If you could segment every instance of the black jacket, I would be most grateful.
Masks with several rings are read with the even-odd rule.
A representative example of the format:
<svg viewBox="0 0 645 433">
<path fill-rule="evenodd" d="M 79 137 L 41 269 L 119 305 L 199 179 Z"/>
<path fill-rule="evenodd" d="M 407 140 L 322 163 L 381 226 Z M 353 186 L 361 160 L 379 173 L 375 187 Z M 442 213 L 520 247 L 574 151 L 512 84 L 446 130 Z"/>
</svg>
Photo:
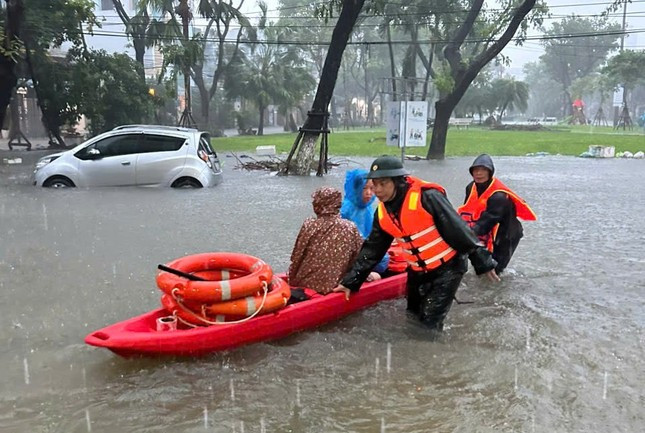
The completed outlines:
<svg viewBox="0 0 645 433">
<path fill-rule="evenodd" d="M 494 244 L 494 249 L 493 257 L 499 262 L 504 264 L 502 268 L 508 263 L 519 241 L 523 236 L 523 229 L 522 225 L 516 216 L 516 210 L 513 202 L 506 193 L 497 191 L 488 199 L 486 208 L 473 228 L 476 235 L 481 236 L 490 232 L 496 224 L 500 224 Z M 476 185 L 479 194 L 483 193 L 488 187 L 491 181 Z M 464 204 L 470 195 L 474 182 L 471 182 L 466 188 L 466 197 Z"/>
<path fill-rule="evenodd" d="M 468 255 L 478 275 L 493 270 L 496 264 L 487 250 L 481 246 L 480 242 L 463 220 L 458 215 L 445 195 L 435 189 L 425 189 L 421 197 L 421 202 L 424 209 L 432 215 L 439 234 L 461 256 Z M 370 234 L 363 244 L 358 256 L 351 269 L 340 283 L 352 291 L 357 291 L 365 280 L 374 266 L 378 263 L 389 248 L 393 240 L 393 236 L 381 229 L 376 211 L 373 226 Z M 400 211 L 410 185 L 406 183 L 397 187 L 397 192 L 394 199 L 385 203 L 385 208 L 393 217 L 399 219 Z"/>
</svg>

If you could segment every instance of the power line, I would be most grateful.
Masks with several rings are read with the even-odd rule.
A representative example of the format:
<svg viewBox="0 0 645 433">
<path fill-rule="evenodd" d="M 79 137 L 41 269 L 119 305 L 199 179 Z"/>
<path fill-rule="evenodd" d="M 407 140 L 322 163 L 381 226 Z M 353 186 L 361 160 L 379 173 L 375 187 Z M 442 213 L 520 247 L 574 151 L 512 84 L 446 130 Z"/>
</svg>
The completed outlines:
<svg viewBox="0 0 645 433">
<path fill-rule="evenodd" d="M 456 8 L 450 8 L 446 9 L 429 9 L 422 12 L 413 12 L 397 13 L 392 17 L 419 16 L 428 15 L 428 13 L 437 14 L 462 14 L 467 13 L 470 9 Z M 609 6 L 613 4 L 613 1 L 602 1 L 598 2 L 587 2 L 548 6 L 548 10 L 563 8 L 573 8 L 595 6 Z M 267 19 L 280 19 L 284 18 L 293 19 L 311 19 L 316 21 L 319 17 L 308 15 L 303 16 L 297 15 L 286 16 L 281 14 L 276 16 L 266 16 Z M 291 6 L 266 11 L 281 12 L 285 10 L 293 10 L 302 9 L 306 11 L 310 8 L 307 6 Z M 482 8 L 480 13 L 487 13 L 504 12 L 510 9 L 500 8 Z M 416 5 L 393 2 L 388 2 L 387 5 L 394 5 L 403 6 L 416 9 Z M 384 14 L 361 14 L 361 18 L 377 17 L 382 18 Z M 258 19 L 261 15 L 262 11 L 253 11 L 245 14 L 246 16 L 255 18 L 254 14 L 257 14 Z M 645 0 L 632 0 L 631 4 L 645 3 Z M 98 16 L 118 18 L 118 15 L 104 14 Z M 318 2 L 313 5 L 325 5 L 327 2 Z M 207 19 L 205 18 L 196 16 L 195 19 Z"/>
<path fill-rule="evenodd" d="M 513 38 L 512 41 L 520 42 L 527 41 L 541 41 L 561 39 L 570 39 L 585 38 L 601 36 L 620 36 L 623 34 L 634 34 L 645 33 L 645 29 L 641 28 L 635 29 L 596 32 L 570 33 L 562 34 L 527 36 L 523 38 L 517 37 Z M 254 41 L 246 40 L 242 43 L 253 45 L 329 45 L 329 41 L 275 41 Z M 94 31 L 90 34 L 97 36 L 130 38 L 131 36 L 124 32 Z M 389 41 L 349 41 L 347 45 L 387 45 Z M 451 39 L 441 38 L 434 38 L 416 41 L 421 44 L 440 43 L 447 43 Z M 473 43 L 490 42 L 496 39 L 478 38 L 466 38 L 464 43 Z M 210 37 L 208 38 L 201 38 L 200 41 L 211 42 L 219 42 L 219 38 Z M 404 40 L 391 41 L 394 45 L 408 44 L 412 41 Z M 178 38 L 172 37 L 162 37 L 156 39 L 161 40 L 174 41 Z M 225 39 L 224 43 L 236 43 L 237 39 Z M 68 32 L 73 35 L 76 32 Z"/>
</svg>

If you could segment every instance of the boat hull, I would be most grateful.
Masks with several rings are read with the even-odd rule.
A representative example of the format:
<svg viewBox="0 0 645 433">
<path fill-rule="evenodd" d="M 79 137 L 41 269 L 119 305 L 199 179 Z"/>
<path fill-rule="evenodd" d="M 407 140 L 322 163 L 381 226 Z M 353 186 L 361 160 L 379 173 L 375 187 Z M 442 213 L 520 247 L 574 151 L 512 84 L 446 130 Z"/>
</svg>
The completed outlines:
<svg viewBox="0 0 645 433">
<path fill-rule="evenodd" d="M 342 293 L 334 293 L 323 296 L 317 295 L 306 301 L 289 305 L 275 313 L 259 316 L 242 323 L 216 325 L 172 331 L 157 331 L 156 327 L 157 319 L 168 315 L 167 311 L 160 309 L 105 327 L 90 334 L 85 338 L 85 342 L 90 345 L 106 348 L 123 357 L 144 356 L 199 356 L 214 352 L 232 349 L 246 344 L 282 338 L 296 332 L 320 326 L 371 306 L 381 301 L 398 298 L 405 295 L 407 274 L 398 274 L 381 280 L 364 284 L 359 292 L 351 295 L 348 302 Z"/>
</svg>

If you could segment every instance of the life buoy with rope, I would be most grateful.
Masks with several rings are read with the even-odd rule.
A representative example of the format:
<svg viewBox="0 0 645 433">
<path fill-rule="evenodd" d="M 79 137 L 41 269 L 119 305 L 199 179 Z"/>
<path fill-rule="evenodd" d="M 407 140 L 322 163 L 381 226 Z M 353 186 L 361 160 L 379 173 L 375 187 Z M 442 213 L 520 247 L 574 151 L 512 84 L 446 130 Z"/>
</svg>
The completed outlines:
<svg viewBox="0 0 645 433">
<path fill-rule="evenodd" d="M 188 326 L 203 326 L 246 321 L 256 316 L 272 313 L 286 306 L 291 294 L 289 284 L 275 275 L 268 286 L 265 282 L 264 287 L 260 294 L 224 302 L 205 304 L 185 303 L 179 294 L 179 289 L 173 290 L 171 294 L 164 294 L 161 299 L 162 307 Z"/>
<path fill-rule="evenodd" d="M 222 253 L 203 253 L 181 257 L 159 268 L 169 268 L 178 271 L 182 276 L 163 270 L 158 273 L 156 279 L 157 285 L 165 294 L 175 296 L 184 300 L 202 303 L 209 303 L 227 301 L 252 295 L 261 290 L 264 284 L 268 284 L 272 279 L 273 274 L 270 266 L 262 260 L 252 256 L 238 253 L 220 252 Z M 192 275 L 197 276 L 201 281 L 186 279 Z"/>
</svg>

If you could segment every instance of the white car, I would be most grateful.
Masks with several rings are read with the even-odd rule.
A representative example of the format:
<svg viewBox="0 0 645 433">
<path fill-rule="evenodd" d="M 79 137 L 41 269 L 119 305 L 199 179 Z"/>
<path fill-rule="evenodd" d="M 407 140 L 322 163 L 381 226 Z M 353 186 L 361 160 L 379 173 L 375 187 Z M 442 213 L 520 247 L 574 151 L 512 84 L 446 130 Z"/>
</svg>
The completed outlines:
<svg viewBox="0 0 645 433">
<path fill-rule="evenodd" d="M 33 177 L 33 185 L 49 187 L 143 186 L 198 187 L 211 187 L 221 182 L 222 176 L 221 166 L 216 153 L 212 147 L 208 133 L 189 128 L 151 125 L 124 125 L 97 136 L 67 151 L 49 155 L 40 159 L 36 165 Z"/>
</svg>

